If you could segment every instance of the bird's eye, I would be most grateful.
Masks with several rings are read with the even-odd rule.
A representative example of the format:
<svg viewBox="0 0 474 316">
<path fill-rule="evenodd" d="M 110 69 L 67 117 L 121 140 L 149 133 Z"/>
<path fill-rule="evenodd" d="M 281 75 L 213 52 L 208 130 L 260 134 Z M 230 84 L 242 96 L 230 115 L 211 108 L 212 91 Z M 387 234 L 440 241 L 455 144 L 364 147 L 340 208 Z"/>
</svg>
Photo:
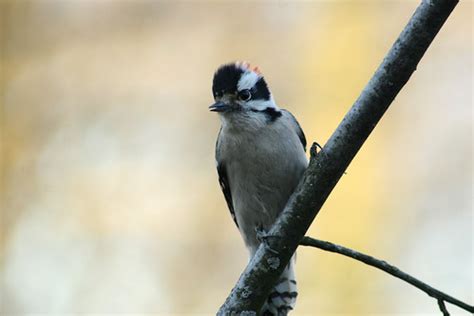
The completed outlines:
<svg viewBox="0 0 474 316">
<path fill-rule="evenodd" d="M 238 96 L 241 101 L 247 101 L 251 99 L 251 95 L 250 91 L 246 89 L 247 90 L 243 90 L 238 93 Z"/>
</svg>

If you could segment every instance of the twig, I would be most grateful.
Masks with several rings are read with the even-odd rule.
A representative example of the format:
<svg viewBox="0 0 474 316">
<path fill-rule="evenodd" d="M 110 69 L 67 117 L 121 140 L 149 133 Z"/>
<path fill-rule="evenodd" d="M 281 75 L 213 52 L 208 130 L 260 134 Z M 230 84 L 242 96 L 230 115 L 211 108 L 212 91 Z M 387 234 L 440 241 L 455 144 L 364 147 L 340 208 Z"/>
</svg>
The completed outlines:
<svg viewBox="0 0 474 316">
<path fill-rule="evenodd" d="M 341 254 L 382 270 L 397 278 L 398 278 L 416 287 L 437 300 L 440 309 L 443 313 L 444 316 L 449 316 L 449 314 L 444 303 L 444 302 L 448 302 L 470 312 L 474 312 L 474 306 L 469 305 L 445 293 L 438 290 L 393 266 L 385 261 L 377 259 L 373 257 L 345 247 L 337 244 L 308 237 L 304 237 L 301 241 L 299 245 L 315 247 L 327 251 Z"/>
<path fill-rule="evenodd" d="M 443 316 L 450 316 L 450 315 L 445 305 L 444 300 L 440 299 L 438 299 L 438 305 L 440 309 L 443 314 Z"/>
<path fill-rule="evenodd" d="M 458 0 L 424 0 L 418 8 L 359 97 L 323 148 L 316 156 L 311 158 L 309 166 L 297 188 L 268 234 L 278 238 L 269 238 L 266 243 L 268 247 L 261 245 L 249 263 L 218 313 L 222 315 L 242 314 L 251 315 L 258 314 L 271 289 L 285 268 L 304 235 L 345 170 L 399 92 L 411 76 L 428 47 L 458 2 Z M 277 254 L 268 249 L 278 250 Z"/>
</svg>

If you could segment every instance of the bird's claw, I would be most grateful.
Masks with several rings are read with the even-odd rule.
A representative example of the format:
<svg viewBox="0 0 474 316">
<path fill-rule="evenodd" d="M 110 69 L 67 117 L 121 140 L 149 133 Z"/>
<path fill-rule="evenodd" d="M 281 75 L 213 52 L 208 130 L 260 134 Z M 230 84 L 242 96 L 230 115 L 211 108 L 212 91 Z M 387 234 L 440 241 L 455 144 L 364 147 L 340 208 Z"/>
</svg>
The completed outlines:
<svg viewBox="0 0 474 316">
<path fill-rule="evenodd" d="M 321 152 L 323 150 L 321 146 L 317 142 L 313 142 L 313 143 L 310 149 L 310 153 L 311 157 L 316 157 L 318 154 L 318 147 Z"/>
<path fill-rule="evenodd" d="M 278 254 L 280 253 L 276 250 L 271 248 L 268 242 L 268 239 L 277 237 L 278 236 L 270 235 L 265 231 L 265 230 L 262 225 L 257 225 L 255 228 L 257 241 L 258 241 L 263 244 L 265 248 L 269 250 L 269 251 L 274 254 Z"/>
</svg>

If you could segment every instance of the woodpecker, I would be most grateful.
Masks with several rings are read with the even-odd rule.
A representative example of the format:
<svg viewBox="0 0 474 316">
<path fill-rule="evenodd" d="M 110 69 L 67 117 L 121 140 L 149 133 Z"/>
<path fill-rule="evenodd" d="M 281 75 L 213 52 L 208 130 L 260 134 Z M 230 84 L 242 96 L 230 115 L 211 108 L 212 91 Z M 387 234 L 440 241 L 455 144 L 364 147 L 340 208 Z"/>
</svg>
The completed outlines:
<svg viewBox="0 0 474 316">
<path fill-rule="evenodd" d="M 218 112 L 221 122 L 221 127 L 217 138 L 215 156 L 220 185 L 232 217 L 252 258 L 260 244 L 262 233 L 268 231 L 284 208 L 289 198 L 295 189 L 308 165 L 305 136 L 298 122 L 290 112 L 277 106 L 265 80 L 258 67 L 253 68 L 247 62 L 236 62 L 220 66 L 214 74 L 212 88 L 215 103 L 209 107 L 210 111 Z M 297 286 L 294 269 L 296 259 L 294 255 L 270 294 L 261 311 L 261 315 L 286 315 L 294 308 L 297 295 Z"/>
</svg>

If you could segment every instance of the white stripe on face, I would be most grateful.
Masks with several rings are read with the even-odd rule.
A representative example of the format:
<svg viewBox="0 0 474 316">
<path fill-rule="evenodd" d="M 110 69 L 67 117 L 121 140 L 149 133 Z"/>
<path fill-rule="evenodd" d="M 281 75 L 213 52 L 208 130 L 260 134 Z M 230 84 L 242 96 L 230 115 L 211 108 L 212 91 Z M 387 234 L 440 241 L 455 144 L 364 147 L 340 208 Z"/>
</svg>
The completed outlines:
<svg viewBox="0 0 474 316">
<path fill-rule="evenodd" d="M 237 89 L 240 91 L 247 89 L 251 89 L 257 82 L 261 77 L 256 73 L 252 71 L 245 71 L 247 72 L 243 73 L 237 84 Z"/>
<path fill-rule="evenodd" d="M 246 107 L 247 107 L 254 110 L 261 111 L 265 110 L 267 108 L 272 108 L 276 110 L 279 110 L 279 108 L 275 103 L 272 97 L 270 100 L 254 100 L 248 101 L 245 103 Z"/>
</svg>

